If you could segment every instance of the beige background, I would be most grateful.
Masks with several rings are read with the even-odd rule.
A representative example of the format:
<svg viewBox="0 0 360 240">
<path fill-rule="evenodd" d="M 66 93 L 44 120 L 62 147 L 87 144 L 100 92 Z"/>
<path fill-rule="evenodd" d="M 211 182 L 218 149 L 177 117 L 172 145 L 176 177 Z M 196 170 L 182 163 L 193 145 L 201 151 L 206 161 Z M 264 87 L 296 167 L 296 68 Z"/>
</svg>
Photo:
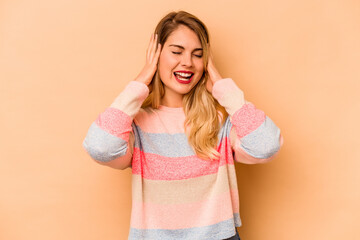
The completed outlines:
<svg viewBox="0 0 360 240">
<path fill-rule="evenodd" d="M 244 92 L 247 99 L 263 110 L 280 128 L 284 137 L 284 144 L 277 159 L 265 165 L 252 165 L 236 164 L 243 226 L 239 229 L 242 240 L 359 239 L 360 215 L 359 203 L 360 163 L 359 125 L 360 121 L 360 2 L 355 0 L 303 1 L 204 1 L 153 1 L 69 0 L 56 1 L 36 0 L 1 0 L 0 5 L 0 131 L 0 239 L 9 240 L 82 239 L 86 240 L 111 239 L 127 239 L 131 204 L 131 170 L 120 171 L 96 164 L 82 148 L 82 142 L 91 123 L 114 99 L 127 83 L 136 77 L 145 62 L 145 53 L 151 33 L 160 19 L 171 10 L 185 10 L 198 16 L 208 26 L 212 39 L 215 63 L 223 77 L 232 77 Z"/>
</svg>

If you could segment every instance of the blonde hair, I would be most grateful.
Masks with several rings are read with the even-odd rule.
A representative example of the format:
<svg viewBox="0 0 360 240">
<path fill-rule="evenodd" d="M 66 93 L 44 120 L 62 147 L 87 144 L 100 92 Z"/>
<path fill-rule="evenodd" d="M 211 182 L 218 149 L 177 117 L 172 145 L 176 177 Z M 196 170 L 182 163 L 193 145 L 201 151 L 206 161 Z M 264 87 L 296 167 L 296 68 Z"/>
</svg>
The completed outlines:
<svg viewBox="0 0 360 240">
<path fill-rule="evenodd" d="M 170 34 L 180 26 L 178 25 L 184 25 L 188 27 L 196 33 L 201 43 L 203 50 L 204 73 L 199 81 L 183 98 L 183 107 L 186 118 L 184 124 L 185 131 L 190 145 L 198 157 L 207 160 L 219 159 L 220 155 L 216 148 L 218 141 L 218 135 L 221 126 L 224 123 L 228 115 L 225 109 L 218 102 L 206 88 L 206 82 L 208 78 L 207 67 L 209 53 L 208 49 L 209 37 L 208 31 L 204 23 L 190 13 L 183 11 L 171 12 L 161 19 L 155 29 L 155 33 L 158 34 L 158 42 L 163 46 Z M 159 108 L 160 102 L 165 93 L 164 86 L 160 78 L 157 70 L 149 86 L 150 91 L 149 95 L 142 104 L 142 108 L 152 107 L 154 109 Z M 219 118 L 222 119 L 220 124 Z"/>
</svg>

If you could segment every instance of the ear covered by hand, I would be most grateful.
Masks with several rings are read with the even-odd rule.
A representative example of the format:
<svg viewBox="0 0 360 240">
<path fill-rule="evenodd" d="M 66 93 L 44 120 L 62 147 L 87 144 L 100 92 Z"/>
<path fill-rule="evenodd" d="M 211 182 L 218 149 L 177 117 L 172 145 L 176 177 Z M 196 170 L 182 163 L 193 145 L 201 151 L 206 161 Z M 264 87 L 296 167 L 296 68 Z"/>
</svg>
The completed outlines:
<svg viewBox="0 0 360 240">
<path fill-rule="evenodd" d="M 155 73 L 157 69 L 157 65 L 158 63 L 161 50 L 162 47 L 160 43 L 158 43 L 158 35 L 153 33 L 150 38 L 149 44 L 146 53 L 146 63 L 142 70 L 139 74 L 135 79 L 135 81 L 138 81 L 144 83 L 149 86 Z"/>
<path fill-rule="evenodd" d="M 215 82 L 223 78 L 221 76 L 220 74 L 216 68 L 214 64 L 212 52 L 210 46 L 211 45 L 208 45 L 209 55 L 208 63 L 207 68 L 208 78 L 206 83 L 206 87 L 209 92 L 212 93 L 212 88 Z"/>
</svg>

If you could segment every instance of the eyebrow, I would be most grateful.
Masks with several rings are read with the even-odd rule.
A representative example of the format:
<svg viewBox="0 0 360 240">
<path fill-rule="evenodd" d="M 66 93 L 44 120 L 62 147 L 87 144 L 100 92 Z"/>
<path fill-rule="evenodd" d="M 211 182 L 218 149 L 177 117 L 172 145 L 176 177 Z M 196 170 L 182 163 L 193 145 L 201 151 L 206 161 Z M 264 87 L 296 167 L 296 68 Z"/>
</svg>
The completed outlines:
<svg viewBox="0 0 360 240">
<path fill-rule="evenodd" d="M 172 46 L 180 48 L 184 50 L 185 48 L 183 46 L 174 44 L 172 44 L 168 46 Z M 193 51 L 203 50 L 203 48 L 195 48 Z"/>
</svg>

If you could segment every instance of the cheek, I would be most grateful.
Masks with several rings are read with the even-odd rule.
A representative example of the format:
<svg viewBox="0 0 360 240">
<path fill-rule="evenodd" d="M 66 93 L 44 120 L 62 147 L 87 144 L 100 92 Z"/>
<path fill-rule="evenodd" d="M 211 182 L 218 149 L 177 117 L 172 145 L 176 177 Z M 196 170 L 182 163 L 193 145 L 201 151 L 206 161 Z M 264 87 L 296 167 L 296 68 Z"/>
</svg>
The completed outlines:
<svg viewBox="0 0 360 240">
<path fill-rule="evenodd" d="M 166 64 L 167 66 L 166 56 L 165 58 L 164 54 L 161 54 L 158 61 L 158 65 L 160 73 L 164 71 L 167 67 Z"/>
<path fill-rule="evenodd" d="M 194 57 L 194 63 L 197 69 L 203 69 L 204 67 L 204 63 L 202 58 L 200 58 Z"/>
<path fill-rule="evenodd" d="M 165 53 L 160 56 L 160 61 L 161 61 L 163 65 L 168 67 L 173 68 L 177 65 L 178 61 L 178 59 L 173 54 L 167 53 Z"/>
<path fill-rule="evenodd" d="M 167 53 L 162 53 L 159 58 L 159 71 L 160 77 L 161 79 L 165 79 L 169 77 L 169 73 L 173 71 L 172 70 L 174 67 L 174 62 L 173 58 L 166 54 Z"/>
<path fill-rule="evenodd" d="M 201 72 L 205 71 L 204 70 L 204 65 L 202 59 L 200 59 L 196 64 L 196 69 Z"/>
</svg>

